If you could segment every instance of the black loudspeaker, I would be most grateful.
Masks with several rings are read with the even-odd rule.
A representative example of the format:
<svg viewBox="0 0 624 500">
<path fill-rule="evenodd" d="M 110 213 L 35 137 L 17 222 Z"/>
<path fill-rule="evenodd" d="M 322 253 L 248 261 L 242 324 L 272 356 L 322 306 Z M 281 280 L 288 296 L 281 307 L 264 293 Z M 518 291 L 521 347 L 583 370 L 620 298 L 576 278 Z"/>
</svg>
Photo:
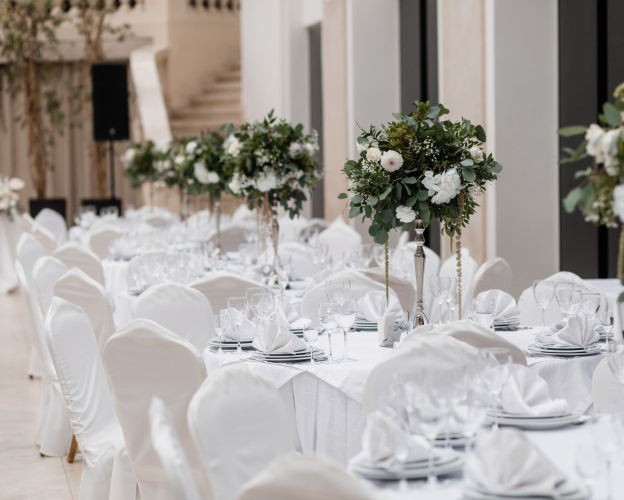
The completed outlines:
<svg viewBox="0 0 624 500">
<path fill-rule="evenodd" d="M 94 141 L 116 141 L 129 139 L 129 116 L 127 74 L 127 65 L 123 63 L 96 63 L 91 66 L 92 84 L 93 123 Z"/>
</svg>

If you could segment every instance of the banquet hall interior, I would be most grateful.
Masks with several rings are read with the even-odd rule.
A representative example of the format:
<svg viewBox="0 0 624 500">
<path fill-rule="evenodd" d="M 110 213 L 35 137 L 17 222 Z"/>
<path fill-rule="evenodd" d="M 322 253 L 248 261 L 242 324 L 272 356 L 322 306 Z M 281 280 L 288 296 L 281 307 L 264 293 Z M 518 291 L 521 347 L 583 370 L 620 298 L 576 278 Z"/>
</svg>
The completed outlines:
<svg viewBox="0 0 624 500">
<path fill-rule="evenodd" d="M 0 0 L 0 499 L 101 500 L 520 500 L 624 500 L 624 3 L 620 0 Z"/>
</svg>

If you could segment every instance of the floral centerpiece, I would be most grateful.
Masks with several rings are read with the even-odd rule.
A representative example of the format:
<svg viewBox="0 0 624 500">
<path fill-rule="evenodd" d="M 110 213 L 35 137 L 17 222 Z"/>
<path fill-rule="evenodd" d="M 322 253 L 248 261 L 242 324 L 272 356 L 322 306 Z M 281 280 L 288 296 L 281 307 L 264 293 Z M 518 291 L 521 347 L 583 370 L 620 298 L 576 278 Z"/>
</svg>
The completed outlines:
<svg viewBox="0 0 624 500">
<path fill-rule="evenodd" d="M 25 182 L 21 179 L 16 177 L 12 178 L 4 177 L 6 178 L 0 178 L 0 214 L 7 214 L 10 220 L 12 220 L 13 216 L 18 210 L 19 195 L 17 192 L 25 187 Z"/>
<path fill-rule="evenodd" d="M 137 143 L 128 148 L 122 157 L 122 162 L 125 168 L 124 175 L 128 178 L 133 189 L 139 188 L 144 182 L 150 182 L 150 203 L 153 207 L 153 184 L 159 180 L 162 173 L 167 167 L 168 163 L 168 159 L 169 145 L 165 142 L 154 142 L 150 140 L 143 144 Z"/>
<path fill-rule="evenodd" d="M 371 126 L 369 131 L 363 130 L 357 141 L 359 159 L 347 161 L 343 170 L 349 180 L 350 205 L 349 218 L 361 216 L 372 221 L 369 231 L 375 242 L 386 246 L 386 286 L 388 270 L 387 244 L 390 231 L 401 228 L 408 231 L 416 219 L 422 220 L 426 228 L 434 218 L 439 220 L 445 233 L 456 241 L 458 272 L 458 298 L 461 318 L 461 232 L 478 206 L 477 197 L 485 190 L 487 182 L 495 180 L 503 167 L 481 149 L 487 138 L 484 129 L 464 118 L 457 122 L 439 119 L 449 111 L 441 104 L 431 107 L 429 102 L 414 102 L 415 111 L 410 114 L 393 113 L 395 120 L 379 128 Z M 347 199 L 348 193 L 341 193 L 338 198 Z"/>
<path fill-rule="evenodd" d="M 322 175 L 315 154 L 318 150 L 317 135 L 315 131 L 310 134 L 304 134 L 302 123 L 294 127 L 284 120 L 277 120 L 271 111 L 264 121 L 242 125 L 240 131 L 228 137 L 223 147 L 233 167 L 233 176 L 228 185 L 229 192 L 238 196 L 246 196 L 250 210 L 256 208 L 260 214 L 259 233 L 264 234 L 265 228 L 271 227 L 276 256 L 277 254 L 278 229 L 277 220 L 277 208 L 280 204 L 289 214 L 292 219 L 301 212 L 303 202 L 307 200 L 306 191 L 314 188 Z"/>
<path fill-rule="evenodd" d="M 571 213 L 578 207 L 585 217 L 586 221 L 612 228 L 618 227 L 617 219 L 624 223 L 624 83 L 618 86 L 614 92 L 615 102 L 603 104 L 603 112 L 599 117 L 599 124 L 592 124 L 588 127 L 584 126 L 563 127 L 559 132 L 564 138 L 584 134 L 584 139 L 575 150 L 568 148 L 562 148 L 569 155 L 559 163 L 574 162 L 588 157 L 592 157 L 592 165 L 576 173 L 576 178 L 582 178 L 581 184 L 569 192 L 563 202 L 566 212 Z M 620 238 L 617 272 L 618 279 L 622 279 L 624 259 L 624 225 Z M 624 293 L 619 299 L 624 299 Z"/>
</svg>

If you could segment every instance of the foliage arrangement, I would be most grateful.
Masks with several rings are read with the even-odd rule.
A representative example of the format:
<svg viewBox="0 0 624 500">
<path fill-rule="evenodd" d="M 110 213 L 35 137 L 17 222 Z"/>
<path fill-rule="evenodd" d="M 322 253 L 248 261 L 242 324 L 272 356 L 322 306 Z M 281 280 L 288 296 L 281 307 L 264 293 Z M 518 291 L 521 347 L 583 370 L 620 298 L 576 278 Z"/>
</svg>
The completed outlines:
<svg viewBox="0 0 624 500">
<path fill-rule="evenodd" d="M 125 168 L 124 175 L 130 180 L 131 188 L 138 188 L 145 182 L 156 182 L 160 177 L 164 171 L 168 169 L 171 163 L 169 159 L 169 146 L 165 143 L 155 143 L 152 141 L 147 141 L 144 145 L 137 143 L 128 148 L 122 157 L 122 161 Z"/>
<path fill-rule="evenodd" d="M 578 207 L 586 221 L 612 228 L 617 227 L 617 218 L 624 223 L 624 138 L 624 83 L 618 86 L 614 93 L 615 103 L 606 102 L 603 106 L 603 112 L 599 117 L 599 124 L 592 124 L 588 127 L 584 126 L 575 126 L 565 127 L 559 130 L 560 136 L 569 137 L 584 134 L 584 139 L 575 150 L 570 148 L 562 148 L 567 155 L 559 163 L 571 163 L 591 156 L 592 164 L 588 167 L 575 173 L 575 177 L 583 179 L 580 185 L 569 192 L 563 202 L 566 212 L 571 213 Z M 618 278 L 622 279 L 624 259 L 624 227 L 621 234 L 617 271 Z"/>
<path fill-rule="evenodd" d="M 18 208 L 19 194 L 16 192 L 24 188 L 24 181 L 18 178 L 11 178 L 5 177 L 4 179 L 0 177 L 0 214 L 6 214 L 11 220 Z"/>
<path fill-rule="evenodd" d="M 457 242 L 459 304 L 461 304 L 461 231 L 468 223 L 478 204 L 476 198 L 484 192 L 487 183 L 496 179 L 503 167 L 481 149 L 487 137 L 482 126 L 473 124 L 465 118 L 455 122 L 441 119 L 449 111 L 441 104 L 431 107 L 429 102 L 417 102 L 411 114 L 393 113 L 395 120 L 378 129 L 372 125 L 368 131 L 363 130 L 356 142 L 360 158 L 345 163 L 343 171 L 349 180 L 350 207 L 349 218 L 363 217 L 372 221 L 369 232 L 377 244 L 387 244 L 390 231 L 399 228 L 409 230 L 418 217 L 427 227 L 433 219 L 438 219 L 444 232 Z M 340 193 L 339 199 L 348 199 L 348 193 Z"/>
</svg>

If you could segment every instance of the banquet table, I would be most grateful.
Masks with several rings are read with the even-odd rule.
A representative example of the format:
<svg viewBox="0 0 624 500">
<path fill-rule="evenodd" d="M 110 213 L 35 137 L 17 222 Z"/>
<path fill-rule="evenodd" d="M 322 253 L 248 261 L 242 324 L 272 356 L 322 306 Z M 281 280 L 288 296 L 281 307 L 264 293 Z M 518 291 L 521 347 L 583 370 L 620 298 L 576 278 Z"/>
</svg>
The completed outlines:
<svg viewBox="0 0 624 500">
<path fill-rule="evenodd" d="M 245 362 L 252 371 L 274 385 L 281 392 L 290 416 L 298 450 L 305 452 L 320 452 L 345 464 L 361 450 L 361 439 L 366 423 L 366 415 L 362 403 L 364 387 L 368 373 L 378 362 L 391 353 L 392 349 L 380 347 L 376 332 L 349 332 L 348 337 L 348 355 L 358 361 L 353 363 L 325 364 L 316 363 L 278 364 L 249 360 L 249 352 L 242 355 L 230 354 L 218 355 L 209 348 L 204 351 L 203 356 L 209 374 L 225 364 L 236 362 Z M 528 357 L 527 362 L 530 369 L 535 371 L 548 383 L 551 397 L 566 399 L 572 412 L 578 414 L 586 412 L 592 405 L 592 376 L 599 362 L 604 358 L 605 353 L 581 358 L 567 359 Z M 524 350 L 534 340 L 534 335 L 539 332 L 538 327 L 511 332 L 498 332 L 502 336 Z M 333 334 L 332 347 L 335 356 L 343 356 L 343 334 Z M 315 345 L 328 352 L 328 337 L 323 334 Z"/>
</svg>

